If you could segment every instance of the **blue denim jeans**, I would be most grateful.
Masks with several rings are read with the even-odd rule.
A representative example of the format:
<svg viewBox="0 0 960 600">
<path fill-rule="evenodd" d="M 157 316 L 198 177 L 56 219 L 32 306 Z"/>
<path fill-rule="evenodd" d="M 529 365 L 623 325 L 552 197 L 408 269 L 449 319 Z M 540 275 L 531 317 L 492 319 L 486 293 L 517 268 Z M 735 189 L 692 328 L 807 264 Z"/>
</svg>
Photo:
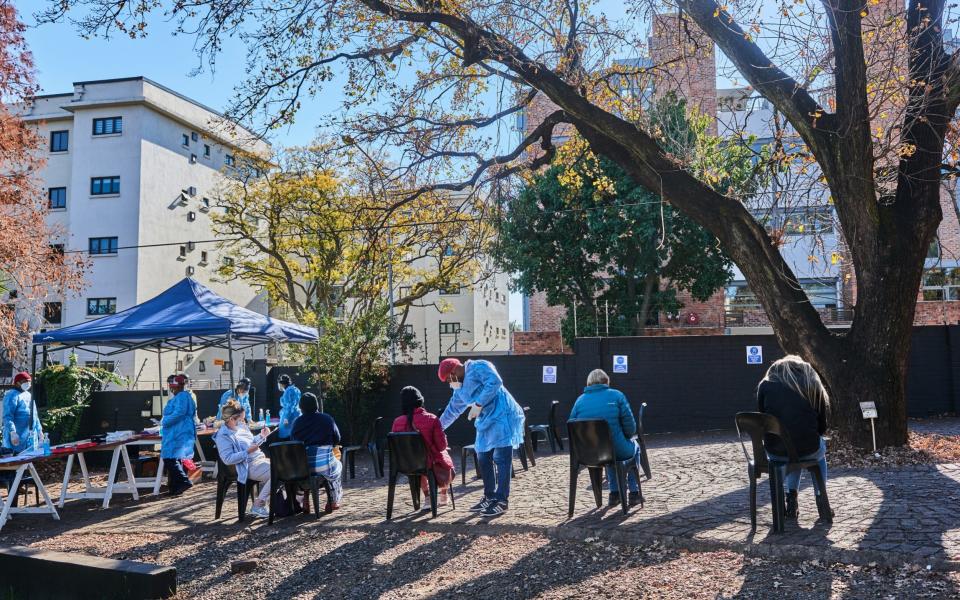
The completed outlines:
<svg viewBox="0 0 960 600">
<path fill-rule="evenodd" d="M 495 448 L 484 452 L 477 453 L 481 477 L 484 485 L 484 497 L 506 503 L 509 498 L 512 467 L 513 448 L 508 446 Z"/>
<path fill-rule="evenodd" d="M 821 437 L 819 449 L 815 452 L 798 458 L 802 461 L 817 460 L 820 471 L 825 483 L 827 480 L 827 463 L 825 458 L 826 448 L 826 441 Z M 785 478 L 785 486 L 788 491 L 797 491 L 799 487 L 802 471 L 798 470 L 788 474 Z M 770 454 L 768 451 L 767 455 L 769 462 L 787 463 L 789 458 Z M 819 490 L 814 489 L 817 494 Z"/>
<path fill-rule="evenodd" d="M 606 467 L 606 476 L 609 486 L 610 493 L 614 493 L 619 491 L 619 484 L 617 480 L 615 469 L 611 466 Z M 639 485 L 632 471 L 628 471 L 627 476 L 627 483 L 630 492 L 639 492 Z M 635 450 L 633 458 L 639 469 L 640 452 L 639 445 L 634 441 Z"/>
</svg>

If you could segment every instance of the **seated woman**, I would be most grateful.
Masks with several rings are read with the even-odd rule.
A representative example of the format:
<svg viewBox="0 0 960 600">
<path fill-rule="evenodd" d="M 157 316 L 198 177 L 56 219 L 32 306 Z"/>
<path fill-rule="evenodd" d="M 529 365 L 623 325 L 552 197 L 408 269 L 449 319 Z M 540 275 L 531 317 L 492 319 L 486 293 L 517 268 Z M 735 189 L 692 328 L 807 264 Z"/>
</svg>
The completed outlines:
<svg viewBox="0 0 960 600">
<path fill-rule="evenodd" d="M 307 450 L 308 463 L 314 472 L 324 477 L 328 483 L 331 492 L 332 504 L 328 503 L 325 509 L 328 513 L 339 508 L 342 497 L 342 464 L 334 455 L 334 446 L 340 445 L 341 437 L 335 421 L 329 414 L 320 412 L 318 398 L 312 393 L 306 393 L 299 397 L 299 409 L 302 414 L 294 419 L 291 436 L 292 440 L 303 442 Z M 305 495 L 304 511 L 309 512 L 308 499 Z"/>
<path fill-rule="evenodd" d="M 402 415 L 396 418 L 392 426 L 391 432 L 418 432 L 424 440 L 427 450 L 429 466 L 434 472 L 439 494 L 438 505 L 445 506 L 448 502 L 448 488 L 454 474 L 453 462 L 447 450 L 448 441 L 437 416 L 423 409 L 424 399 L 418 388 L 409 386 L 402 389 L 400 395 Z M 427 479 L 424 475 L 421 479 L 421 489 L 429 499 L 429 487 Z M 424 503 L 423 510 L 430 510 L 429 503 Z"/>
<path fill-rule="evenodd" d="M 636 420 L 624 394 L 609 387 L 609 375 L 601 369 L 596 369 L 589 373 L 583 394 L 578 397 L 570 414 L 570 419 L 605 419 L 609 425 L 616 453 L 617 460 L 622 461 L 632 458 L 639 464 L 640 451 L 637 443 L 630 438 L 637 433 Z M 621 502 L 621 493 L 614 469 L 608 466 L 606 474 L 610 491 L 608 505 L 613 506 Z M 633 506 L 639 503 L 639 484 L 632 472 L 628 472 L 629 505 Z"/>
<path fill-rule="evenodd" d="M 809 363 L 794 355 L 788 355 L 774 362 L 757 388 L 758 411 L 776 416 L 789 435 L 800 460 L 817 460 L 824 482 L 827 478 L 826 443 L 822 436 L 826 431 L 829 397 L 817 373 Z M 794 471 L 785 477 L 786 495 L 786 517 L 798 518 L 798 490 L 802 472 Z M 766 436 L 764 444 L 769 460 L 773 462 L 788 462 L 786 449 L 778 436 Z"/>
<path fill-rule="evenodd" d="M 269 513 L 266 504 L 270 497 L 270 464 L 260 447 L 270 433 L 268 428 L 264 428 L 258 436 L 254 436 L 246 425 L 245 412 L 237 401 L 231 399 L 224 404 L 221 410 L 223 424 L 213 436 L 220 458 L 226 465 L 236 465 L 238 483 L 245 483 L 251 479 L 260 483 L 260 490 L 250 514 L 256 517 L 267 517 Z"/>
</svg>

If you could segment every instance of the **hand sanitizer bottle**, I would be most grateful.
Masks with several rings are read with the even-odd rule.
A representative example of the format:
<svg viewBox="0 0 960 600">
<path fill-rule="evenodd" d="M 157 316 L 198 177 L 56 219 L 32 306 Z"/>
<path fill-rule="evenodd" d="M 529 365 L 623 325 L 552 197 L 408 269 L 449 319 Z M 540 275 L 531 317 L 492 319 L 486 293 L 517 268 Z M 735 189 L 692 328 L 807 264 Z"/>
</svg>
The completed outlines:
<svg viewBox="0 0 960 600">
<path fill-rule="evenodd" d="M 263 408 L 260 408 L 258 414 L 258 420 L 259 422 L 263 422 L 264 420 L 264 412 Z"/>
<path fill-rule="evenodd" d="M 50 438 L 48 433 L 45 433 L 43 440 L 43 454 L 48 457 L 52 452 L 50 442 Z"/>
<path fill-rule="evenodd" d="M 265 425 L 269 425 L 271 417 L 269 408 L 267 409 L 265 413 L 265 417 L 266 421 L 265 420 Z"/>
</svg>

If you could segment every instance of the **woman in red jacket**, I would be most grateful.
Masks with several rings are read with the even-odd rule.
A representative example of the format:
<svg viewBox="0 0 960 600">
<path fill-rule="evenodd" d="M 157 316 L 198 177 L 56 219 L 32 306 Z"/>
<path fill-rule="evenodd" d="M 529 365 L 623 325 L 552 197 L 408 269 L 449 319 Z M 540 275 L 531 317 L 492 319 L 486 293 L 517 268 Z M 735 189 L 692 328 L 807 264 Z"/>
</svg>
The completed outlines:
<svg viewBox="0 0 960 600">
<path fill-rule="evenodd" d="M 448 502 L 447 490 L 454 474 L 453 462 L 447 450 L 447 439 L 437 416 L 423 409 L 424 399 L 418 388 L 409 386 L 402 389 L 400 394 L 402 415 L 397 417 L 393 423 L 391 432 L 404 432 L 417 431 L 424 440 L 428 455 L 428 461 L 434 473 L 439 492 L 438 506 L 445 506 Z M 421 477 L 421 488 L 429 498 L 428 482 L 426 477 Z M 429 510 L 428 503 L 424 503 L 424 510 Z"/>
</svg>

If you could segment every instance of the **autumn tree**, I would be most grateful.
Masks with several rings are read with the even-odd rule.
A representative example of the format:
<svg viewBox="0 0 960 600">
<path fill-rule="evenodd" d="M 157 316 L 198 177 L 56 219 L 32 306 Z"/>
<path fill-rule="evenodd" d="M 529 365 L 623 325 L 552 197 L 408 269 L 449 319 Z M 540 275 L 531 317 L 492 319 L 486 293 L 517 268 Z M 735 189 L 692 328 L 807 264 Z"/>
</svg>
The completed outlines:
<svg viewBox="0 0 960 600">
<path fill-rule="evenodd" d="M 0 307 L 3 317 L 0 321 L 0 355 L 9 362 L 24 364 L 24 354 L 30 335 L 38 330 L 42 324 L 44 300 L 60 300 L 65 295 L 79 291 L 83 283 L 82 273 L 84 264 L 79 255 L 65 255 L 63 251 L 51 245 L 63 232 L 46 224 L 47 205 L 38 183 L 38 173 L 44 167 L 43 143 L 33 127 L 20 118 L 20 111 L 36 92 L 32 59 L 23 36 L 24 28 L 11 1 L 0 0 L 0 101 L 0 189 L 0 255 L 0 293 L 11 299 Z"/>
<path fill-rule="evenodd" d="M 348 78 L 345 104 L 336 119 L 358 145 L 389 143 L 398 148 L 397 180 L 415 175 L 421 190 L 474 188 L 524 167 L 522 157 L 536 156 L 534 167 L 550 161 L 555 130 L 563 124 L 577 130 L 596 154 L 608 157 L 638 182 L 715 235 L 746 278 L 767 313 L 782 348 L 812 361 L 833 394 L 833 420 L 843 436 L 866 447 L 870 437 L 860 418 L 858 401 L 875 401 L 878 408 L 877 435 L 880 445 L 906 442 L 905 378 L 913 319 L 925 255 L 941 220 L 941 184 L 957 168 L 951 152 L 954 113 L 960 100 L 960 62 L 943 37 L 954 21 L 944 1 L 842 0 L 717 3 L 713 0 L 627 1 L 624 19 L 606 18 L 601 5 L 577 0 L 536 0 L 520 3 L 496 0 L 323 0 L 277 4 L 269 0 L 130 3 L 117 0 L 56 0 L 45 17 L 56 20 L 78 5 L 86 8 L 78 23 L 85 33 L 107 33 L 118 27 L 137 35 L 159 10 L 180 21 L 182 30 L 198 34 L 200 51 L 214 57 L 227 36 L 240 35 L 249 43 L 249 79 L 239 87 L 233 114 L 276 125 L 293 119 L 301 102 L 325 89 L 337 68 Z M 847 332 L 828 330 L 779 251 L 779 241 L 755 220 L 743 198 L 708 184 L 683 159 L 665 152 L 639 110 L 624 110 L 623 105 L 645 98 L 616 83 L 628 78 L 669 81 L 691 51 L 716 44 L 742 80 L 771 103 L 789 138 L 789 160 L 806 160 L 835 207 L 858 288 L 853 322 Z M 670 30 L 677 56 L 612 64 L 610 58 L 644 48 L 647 28 L 637 24 L 654 9 L 681 13 Z M 539 96 L 557 107 L 513 147 L 507 147 L 506 124 Z M 388 204 L 397 211 L 418 197 L 414 192 Z"/>
</svg>

